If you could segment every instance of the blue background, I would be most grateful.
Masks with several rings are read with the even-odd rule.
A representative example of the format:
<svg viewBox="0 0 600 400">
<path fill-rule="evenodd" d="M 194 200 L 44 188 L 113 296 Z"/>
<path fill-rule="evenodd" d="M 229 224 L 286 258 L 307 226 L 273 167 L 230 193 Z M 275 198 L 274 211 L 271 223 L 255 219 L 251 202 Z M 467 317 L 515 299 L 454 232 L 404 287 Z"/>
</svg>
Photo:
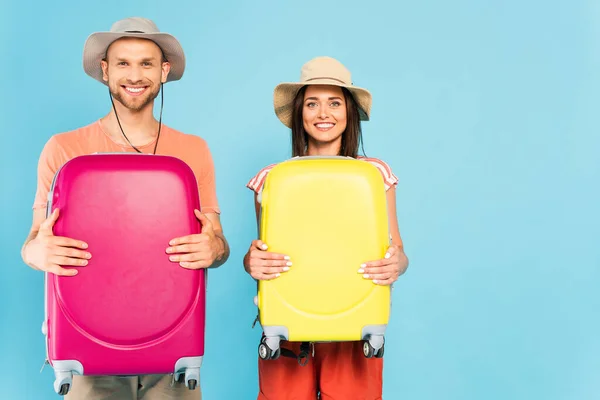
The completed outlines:
<svg viewBox="0 0 600 400">
<path fill-rule="evenodd" d="M 135 15 L 153 18 L 161 29 L 177 35 L 187 53 L 188 66 L 182 81 L 166 84 L 164 122 L 177 129 L 206 138 L 214 155 L 224 230 L 233 249 L 229 263 L 212 273 L 208 295 L 207 352 L 201 374 L 204 399 L 255 399 L 257 391 L 256 349 L 260 332 L 252 329 L 254 284 L 243 270 L 241 260 L 256 231 L 252 195 L 244 185 L 260 167 L 289 157 L 289 132 L 274 116 L 271 91 L 278 82 L 298 80 L 301 65 L 319 54 L 337 57 L 352 71 L 355 84 L 371 89 L 374 97 L 372 121 L 364 124 L 366 154 L 386 160 L 399 177 L 398 218 L 411 265 L 394 290 L 394 308 L 386 345 L 384 399 L 600 399 L 600 245 L 599 190 L 600 166 L 600 5 L 597 1 L 483 0 L 299 2 L 255 1 L 201 2 L 118 1 L 90 2 L 4 2 L 0 3 L 2 170 L 0 314 L 0 391 L 5 399 L 54 399 L 51 367 L 39 373 L 44 358 L 42 274 L 23 265 L 19 251 L 30 227 L 38 155 L 50 135 L 83 126 L 108 113 L 110 105 L 105 87 L 83 74 L 81 56 L 84 41 L 92 31 L 108 30 L 115 20 Z"/>
</svg>

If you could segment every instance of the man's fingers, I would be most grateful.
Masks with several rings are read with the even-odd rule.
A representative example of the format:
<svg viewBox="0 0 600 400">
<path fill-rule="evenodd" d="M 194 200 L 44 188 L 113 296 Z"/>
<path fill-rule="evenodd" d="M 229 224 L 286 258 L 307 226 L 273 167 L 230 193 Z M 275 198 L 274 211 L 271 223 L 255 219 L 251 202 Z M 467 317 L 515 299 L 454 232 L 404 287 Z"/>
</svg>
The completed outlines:
<svg viewBox="0 0 600 400">
<path fill-rule="evenodd" d="M 86 249 L 88 248 L 88 244 L 82 241 L 69 238 L 60 236 L 53 236 L 52 238 L 48 238 L 51 244 L 59 247 L 71 248 Z"/>
<path fill-rule="evenodd" d="M 56 264 L 53 264 L 45 271 L 54 274 L 58 276 L 73 276 L 77 275 L 78 271 L 75 269 L 69 269 L 63 268 Z"/>
<path fill-rule="evenodd" d="M 189 244 L 194 244 L 203 242 L 207 240 L 208 238 L 206 235 L 202 234 L 191 234 L 193 235 L 188 235 L 172 239 L 169 243 L 171 247 L 180 245 Z"/>
<path fill-rule="evenodd" d="M 208 249 L 208 248 L 207 244 L 206 247 L 199 245 L 199 243 L 196 243 L 192 244 L 186 244 L 174 246 L 172 246 L 166 249 L 166 252 L 170 254 L 172 253 L 175 254 L 179 253 L 180 254 L 184 254 L 192 252 L 199 252 L 203 250 L 204 249 Z"/>
<path fill-rule="evenodd" d="M 91 254 L 88 252 L 83 251 L 72 248 L 66 247 L 62 247 L 58 246 L 54 251 L 56 256 L 63 256 L 78 259 L 84 259 L 88 260 L 91 258 Z"/>
<path fill-rule="evenodd" d="M 209 240 L 212 236 L 207 234 L 213 231 L 213 227 L 212 223 L 208 217 L 200 212 L 199 210 L 195 209 L 194 213 L 196 217 L 202 226 L 202 233 L 198 234 L 192 234 L 180 237 L 175 238 L 169 241 L 169 246 L 176 246 L 184 244 L 191 244 L 204 242 Z"/>
<path fill-rule="evenodd" d="M 194 269 L 192 270 L 206 268 L 210 267 L 211 264 L 209 260 L 199 260 L 201 261 L 187 262 L 179 262 L 180 266 L 186 269 Z"/>
<path fill-rule="evenodd" d="M 173 262 L 193 262 L 205 260 L 209 260 L 209 255 L 202 252 L 195 252 L 193 253 L 181 254 L 173 255 L 169 256 L 169 260 Z"/>
<path fill-rule="evenodd" d="M 45 234 L 52 235 L 52 229 L 55 223 L 59 216 L 59 209 L 57 208 L 55 209 L 54 209 L 50 216 L 43 221 L 40 225 L 40 227 L 39 231 L 43 232 Z"/>
<path fill-rule="evenodd" d="M 197 219 L 198 219 L 202 226 L 202 230 L 203 232 L 208 231 L 212 231 L 213 229 L 213 225 L 211 221 L 202 213 L 198 210 L 196 210 L 198 209 L 194 210 L 194 213 Z"/>
<path fill-rule="evenodd" d="M 86 259 L 73 258 L 64 256 L 54 255 L 49 260 L 51 263 L 56 264 L 62 266 L 69 266 L 80 267 L 87 266 L 88 264 L 88 260 Z"/>
</svg>

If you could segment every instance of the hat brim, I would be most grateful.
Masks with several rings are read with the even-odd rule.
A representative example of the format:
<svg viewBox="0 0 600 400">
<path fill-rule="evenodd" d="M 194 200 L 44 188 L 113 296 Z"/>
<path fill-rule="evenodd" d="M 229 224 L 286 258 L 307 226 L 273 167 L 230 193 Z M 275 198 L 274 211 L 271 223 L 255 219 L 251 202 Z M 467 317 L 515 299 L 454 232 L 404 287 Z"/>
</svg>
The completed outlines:
<svg viewBox="0 0 600 400">
<path fill-rule="evenodd" d="M 106 85 L 108 84 L 103 78 L 103 74 L 101 66 L 101 61 L 105 58 L 108 47 L 116 40 L 125 37 L 130 37 L 150 40 L 157 44 L 170 64 L 170 70 L 166 82 L 179 80 L 183 75 L 185 68 L 185 56 L 182 47 L 176 38 L 167 33 L 133 33 L 103 32 L 98 32 L 90 35 L 85 43 L 83 53 L 83 67 L 85 72 L 91 77 Z"/>
<path fill-rule="evenodd" d="M 278 84 L 274 90 L 274 107 L 276 115 L 284 125 L 290 128 L 292 127 L 293 102 L 298 92 L 303 86 L 312 85 L 330 85 L 342 87 L 348 89 L 356 101 L 358 105 L 360 120 L 369 122 L 372 100 L 372 96 L 370 92 L 363 88 L 345 84 L 333 79 L 315 79 L 308 82 L 301 83 L 297 82 L 287 82 Z"/>
</svg>

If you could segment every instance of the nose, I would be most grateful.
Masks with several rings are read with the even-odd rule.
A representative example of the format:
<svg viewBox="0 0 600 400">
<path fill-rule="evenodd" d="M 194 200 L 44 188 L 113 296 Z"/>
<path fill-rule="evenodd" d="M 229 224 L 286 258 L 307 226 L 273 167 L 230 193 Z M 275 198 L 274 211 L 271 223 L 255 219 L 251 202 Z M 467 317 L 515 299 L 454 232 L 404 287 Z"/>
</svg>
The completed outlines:
<svg viewBox="0 0 600 400">
<path fill-rule="evenodd" d="M 143 75 L 142 68 L 139 66 L 132 66 L 129 71 L 129 75 L 128 77 L 132 84 L 140 83 L 143 79 Z"/>
<path fill-rule="evenodd" d="M 328 112 L 327 107 L 321 107 L 320 110 L 319 114 L 319 118 L 324 119 L 326 119 L 328 116 Z"/>
</svg>

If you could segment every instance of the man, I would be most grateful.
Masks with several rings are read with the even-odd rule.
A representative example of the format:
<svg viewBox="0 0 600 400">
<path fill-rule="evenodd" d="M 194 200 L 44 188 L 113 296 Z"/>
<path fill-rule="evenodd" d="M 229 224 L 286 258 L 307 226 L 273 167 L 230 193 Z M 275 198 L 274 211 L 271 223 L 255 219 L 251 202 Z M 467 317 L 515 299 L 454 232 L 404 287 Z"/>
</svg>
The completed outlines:
<svg viewBox="0 0 600 400">
<path fill-rule="evenodd" d="M 193 170 L 198 182 L 202 211 L 194 213 L 203 226 L 202 233 L 174 239 L 165 245 L 166 253 L 180 253 L 169 258 L 182 267 L 192 269 L 218 267 L 226 261 L 229 255 L 229 248 L 221 227 L 215 187 L 215 176 L 211 154 L 205 141 L 199 137 L 182 133 L 162 124 L 162 118 L 158 122 L 153 116 L 153 104 L 164 83 L 181 79 L 185 66 L 185 55 L 179 43 L 172 35 L 160 32 L 152 21 L 135 17 L 116 22 L 109 32 L 93 33 L 86 42 L 83 55 L 84 69 L 88 75 L 108 86 L 112 109 L 106 116 L 85 127 L 52 136 L 46 144 L 39 159 L 37 190 L 33 207 L 33 220 L 31 230 L 22 248 L 22 257 L 25 263 L 35 269 L 64 276 L 77 275 L 77 267 L 85 267 L 93 252 L 78 238 L 66 238 L 53 235 L 53 226 L 59 215 L 59 209 L 46 218 L 46 206 L 48 194 L 54 175 L 64 163 L 77 156 L 99 152 L 137 152 L 175 156 L 187 163 Z M 172 383 L 172 375 L 148 375 L 135 377 L 105 377 L 75 376 L 71 392 L 66 396 L 68 400 L 119 399 L 201 399 L 200 390 L 189 390 L 184 383 Z"/>
</svg>

